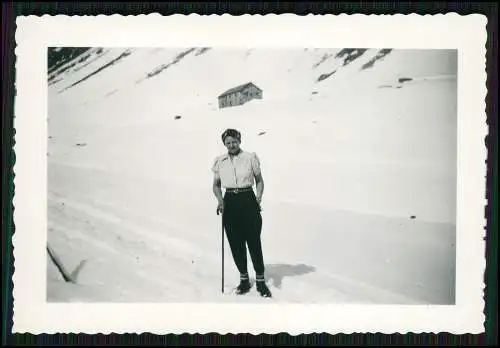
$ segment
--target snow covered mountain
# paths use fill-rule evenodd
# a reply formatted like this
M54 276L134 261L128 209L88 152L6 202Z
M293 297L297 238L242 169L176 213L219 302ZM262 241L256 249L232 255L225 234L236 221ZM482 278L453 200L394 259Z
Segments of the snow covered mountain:
M81 49L55 49L49 53L48 241L69 270L85 259L77 284L66 284L48 259L48 301L123 301L131 302L262 301L253 292L243 297L221 296L221 228L212 191L211 166L214 158L225 151L219 136L226 127L237 128L242 132L242 149L257 152L261 160L265 183L263 206L263 242L267 281L275 296L270 301L301 302L402 303L451 304L455 301L456 89L457 56L454 50L327 49L253 49L243 50L216 48L95 48ZM263 90L263 99L219 110L217 96L232 87L251 81ZM226 243L225 266L225 285L228 290L239 280Z

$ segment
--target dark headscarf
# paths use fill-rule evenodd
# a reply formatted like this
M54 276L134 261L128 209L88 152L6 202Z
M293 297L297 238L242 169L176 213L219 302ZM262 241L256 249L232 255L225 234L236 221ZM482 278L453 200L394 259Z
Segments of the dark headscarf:
M226 129L222 134L221 138L224 144L225 140L225 138L229 136L233 137L237 139L241 142L241 133L235 129Z

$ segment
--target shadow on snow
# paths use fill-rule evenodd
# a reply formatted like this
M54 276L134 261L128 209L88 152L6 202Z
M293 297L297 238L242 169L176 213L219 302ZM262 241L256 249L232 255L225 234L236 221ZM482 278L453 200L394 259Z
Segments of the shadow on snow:
M294 265L288 264L268 264L265 269L265 273L266 281L271 281L276 288L281 289L282 282L285 277L290 277L304 275L315 271L315 268L311 266L303 264L298 264Z

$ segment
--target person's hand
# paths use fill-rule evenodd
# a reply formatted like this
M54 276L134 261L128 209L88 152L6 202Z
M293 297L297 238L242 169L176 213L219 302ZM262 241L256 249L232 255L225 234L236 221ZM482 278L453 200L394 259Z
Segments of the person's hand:
M262 199L262 197L256 197L256 199L260 209L262 209L261 203Z
M224 202L222 201L218 203L217 210L217 215L222 214L224 210Z

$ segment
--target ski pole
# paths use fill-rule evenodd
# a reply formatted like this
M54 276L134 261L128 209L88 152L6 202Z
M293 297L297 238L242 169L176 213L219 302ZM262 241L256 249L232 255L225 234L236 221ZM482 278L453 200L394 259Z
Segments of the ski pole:
M223 218L221 218L221 224L222 236L221 234L222 240L222 293L224 293L224 229ZM222 215L223 217L223 214Z

